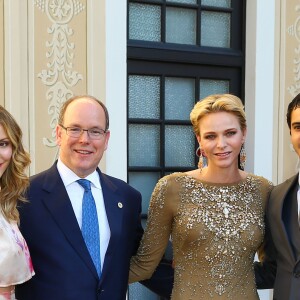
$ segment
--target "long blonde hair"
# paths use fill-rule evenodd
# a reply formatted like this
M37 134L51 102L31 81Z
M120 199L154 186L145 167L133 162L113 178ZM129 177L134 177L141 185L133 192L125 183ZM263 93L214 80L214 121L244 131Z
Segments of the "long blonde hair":
M18 201L26 201L25 194L27 188L29 184L29 179L25 171L30 163L30 159L29 155L25 150L22 143L22 131L10 113L0 105L0 123L8 137L12 145L12 155L10 163L0 179L0 208L7 220L19 221L19 214L17 208Z

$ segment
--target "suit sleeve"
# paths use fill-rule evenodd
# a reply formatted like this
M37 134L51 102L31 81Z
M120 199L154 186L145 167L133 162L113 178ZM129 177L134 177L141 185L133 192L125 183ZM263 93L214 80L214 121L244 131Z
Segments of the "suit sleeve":
M172 266L172 261L163 258L157 267L151 278L140 282L142 284L153 292L162 297L165 299L170 299L172 292L173 285L174 279L174 270Z
M142 211L141 204L141 196L140 192L138 197L139 203L139 215L136 228L135 238L133 251L132 255L136 255L140 242L144 232L141 222L141 209Z

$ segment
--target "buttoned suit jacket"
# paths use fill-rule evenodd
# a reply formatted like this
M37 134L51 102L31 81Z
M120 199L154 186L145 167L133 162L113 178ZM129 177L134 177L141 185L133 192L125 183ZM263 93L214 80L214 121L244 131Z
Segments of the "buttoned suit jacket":
M269 279L275 277L274 290L274 300L300 300L300 232L298 220L297 205L298 174L273 188L271 193L267 210L267 225L271 235L266 253L266 267L262 276L262 282L257 287L264 287L264 282L273 281ZM270 244L270 240L274 245L275 249L271 249ZM274 270L276 270L276 276Z
M16 298L22 300L125 300L127 288L130 258L136 252L143 230L140 223L141 203L141 194L123 181L104 174L98 168L105 206L110 229L111 235L103 265L102 275L99 279L95 268L84 241L68 195L55 163L51 168L31 178L30 187L28 191L28 203L23 204L20 208L20 229L27 242L36 274L32 279L25 283L16 287Z

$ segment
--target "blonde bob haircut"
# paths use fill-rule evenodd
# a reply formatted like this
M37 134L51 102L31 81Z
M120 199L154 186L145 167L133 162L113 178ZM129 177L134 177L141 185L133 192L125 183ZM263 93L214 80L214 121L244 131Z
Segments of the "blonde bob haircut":
M246 121L246 116L244 111L244 107L241 100L237 97L231 94L215 94L207 97L197 102L192 110L190 114L190 119L196 136L200 136L199 121L205 116L211 113L222 112L227 112L232 114L236 116L239 122L241 130L243 131L247 128Z
M8 221L19 221L19 214L17 208L18 201L26 201L25 197L25 193L29 183L29 179L25 172L25 170L30 163L30 158L28 153L24 149L22 142L22 131L10 113L0 105L0 124L3 128L12 146L12 155L10 163L0 179L0 207L3 214Z

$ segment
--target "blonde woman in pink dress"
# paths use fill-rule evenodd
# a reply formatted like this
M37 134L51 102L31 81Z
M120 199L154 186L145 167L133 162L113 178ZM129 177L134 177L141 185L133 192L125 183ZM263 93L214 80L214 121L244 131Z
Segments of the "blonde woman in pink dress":
M18 228L19 216L17 208L18 201L26 201L23 195L29 183L29 181L24 171L30 162L29 154L24 149L22 143L22 133L20 128L10 113L0 106L0 300L15 300L14 286L28 280L34 275L34 271L32 265L27 245Z

